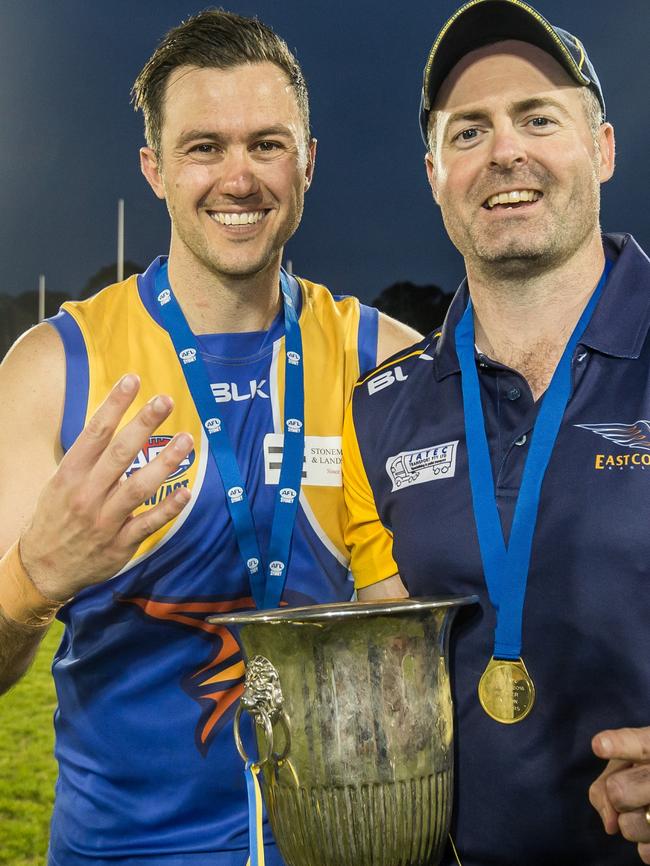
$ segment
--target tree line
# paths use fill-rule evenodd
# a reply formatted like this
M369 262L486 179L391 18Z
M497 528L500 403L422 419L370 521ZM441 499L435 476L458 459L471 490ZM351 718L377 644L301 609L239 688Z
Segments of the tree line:
M445 293L436 285L416 285L406 280L395 283L382 291L371 303L380 310L425 334L442 324L452 296ZM38 298L36 292L26 292L16 297L0 293L0 359L4 357L9 348L21 334L38 322ZM76 299L86 299L116 280L116 264L111 264L100 269L90 278ZM45 303L45 318L56 315L61 304L74 297L62 292L46 292ZM124 261L125 278L144 269L134 261Z

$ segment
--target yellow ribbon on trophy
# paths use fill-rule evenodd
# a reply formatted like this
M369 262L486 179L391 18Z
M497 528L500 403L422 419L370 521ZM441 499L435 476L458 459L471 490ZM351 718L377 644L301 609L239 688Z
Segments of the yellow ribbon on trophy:
M249 838L250 854L246 866L265 866L263 831L263 815L261 791L257 777L260 771L260 766L254 762L247 761L245 767L245 773L247 788L249 819Z

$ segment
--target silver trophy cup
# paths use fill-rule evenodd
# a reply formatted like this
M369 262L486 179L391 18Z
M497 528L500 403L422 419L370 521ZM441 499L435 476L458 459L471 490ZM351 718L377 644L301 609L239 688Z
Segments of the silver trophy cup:
M453 772L453 719L447 655L450 624L459 607L476 601L475 596L438 599L395 600L372 603L343 603L211 617L210 622L235 627L247 664L245 689L235 716L235 738L242 757L262 765L262 789L274 835L287 866L434 866L440 861L446 844L451 813ZM247 710L255 720L258 756L247 756L239 732L240 717Z

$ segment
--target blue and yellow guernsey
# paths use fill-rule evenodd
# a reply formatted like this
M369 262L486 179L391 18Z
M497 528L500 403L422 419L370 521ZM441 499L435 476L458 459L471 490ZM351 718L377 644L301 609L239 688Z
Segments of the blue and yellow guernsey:
M452 302L443 328L362 378L354 392L344 432L344 482L350 513L348 536L356 585L368 586L399 571L412 596L477 594L481 603L463 614L454 628L450 651L456 727L455 803L452 831L463 866L632 866L639 861L636 848L620 836L605 836L600 818L588 801L588 788L605 766L591 752L591 738L601 729L650 725L650 458L650 261L630 236L605 236L605 254L615 264L572 360L572 391L542 487L523 616L523 658L537 690L536 702L528 718L509 726L491 720L478 703L477 684L493 651L495 616L484 579L472 505L459 364L454 343L454 330L468 303L467 284L463 284ZM476 359L499 516L508 539L538 407L522 375L479 354ZM457 863L450 847L443 866Z
M59 613L66 630L52 667L57 689L56 748L59 770L50 849L50 866L146 866L243 866L247 857L247 807L242 763L234 747L232 721L244 674L241 652L229 630L205 623L208 615L254 607L227 508L223 488L171 342L153 300L154 278L162 260L156 260L145 274L111 286L86 302L66 304L52 322L65 342L68 380L61 442L66 450L117 379L129 371L141 376L141 390L123 423L157 392L174 398L174 411L141 450L128 472L136 472L151 460L178 430L194 436L195 449L140 510L146 510L182 485L191 491L192 499L181 515L145 541L123 571L103 584L84 590ZM345 408L358 375L376 364L377 311L360 305L356 298L335 298L322 286L299 279L302 294L299 315L304 350L305 398L305 456L299 506L282 603L289 605L349 599L352 590L343 535L346 517L341 484L341 432ZM284 325L281 314L267 332L200 336L198 340L221 417L226 421L247 488L263 557L267 551L283 447ZM280 863L278 855L269 849L266 862Z

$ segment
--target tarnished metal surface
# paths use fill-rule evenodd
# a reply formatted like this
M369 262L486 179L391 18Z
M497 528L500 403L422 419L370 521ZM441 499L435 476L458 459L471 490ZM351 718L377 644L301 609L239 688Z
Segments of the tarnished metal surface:
M446 841L452 804L453 752L453 718L447 659L448 634L453 615L460 606L476 600L471 598L320 605L315 607L215 617L211 621L234 626L247 659L262 657L278 678L260 679L259 671L269 668L257 659L253 664L257 694L282 696L273 720L265 706L261 711L270 720L271 742L251 684L246 701L254 718L260 756L269 757L263 768L263 789L272 828L287 866L433 866L440 861Z

